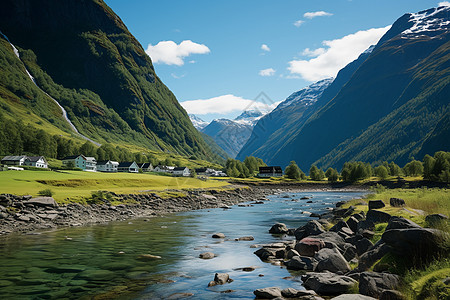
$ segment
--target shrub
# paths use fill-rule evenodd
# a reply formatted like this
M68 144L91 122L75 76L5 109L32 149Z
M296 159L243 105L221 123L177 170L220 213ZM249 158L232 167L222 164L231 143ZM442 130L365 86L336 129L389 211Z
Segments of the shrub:
M39 197L40 196L47 197L52 197L53 195L53 191L49 189L45 189L38 192Z

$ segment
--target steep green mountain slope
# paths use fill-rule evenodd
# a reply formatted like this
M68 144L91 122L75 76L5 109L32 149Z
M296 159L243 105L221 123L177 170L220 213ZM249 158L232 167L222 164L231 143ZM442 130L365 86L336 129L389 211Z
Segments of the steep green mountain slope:
M309 117L301 127L294 127L289 130L296 133L276 151L271 153L268 163L286 165L292 160L296 160L301 168L308 169L311 164L316 163L322 167L341 167L344 161L361 160L374 163L384 160L392 160L401 164L411 157L448 149L449 94L450 69L449 58L449 40L450 36L449 7L442 7L414 14L407 14L395 22L392 27L380 41L370 55L343 86L337 95L328 103Z
M175 97L156 75L151 60L137 40L132 36L118 16L102 1L96 0L37 1L27 0L22 1L6 0L0 3L0 29L19 50L21 58L42 89L64 106L70 119L81 133L101 143L124 144L142 146L149 149L177 153L184 155L195 155L199 158L217 160L218 156L214 154L194 127ZM52 116L44 107L52 104L36 88L34 94L20 93L2 80L2 106L11 106L11 97L18 99L27 110L54 124L58 128L67 131L67 127L57 116L57 108ZM4 60L1 67L10 71L1 74L7 76L17 72L19 61L12 59ZM23 68L19 68L22 74L14 79L18 85L31 86ZM12 49L2 40L2 50L12 53ZM29 102L35 102L33 108Z

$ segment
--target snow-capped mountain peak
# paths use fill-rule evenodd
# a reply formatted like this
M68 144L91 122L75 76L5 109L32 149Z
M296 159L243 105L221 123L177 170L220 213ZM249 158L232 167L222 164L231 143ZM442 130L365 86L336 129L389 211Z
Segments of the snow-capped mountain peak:
M258 120L268 113L263 113L262 111L258 110L248 110L246 111L245 111L240 115L234 119L235 122L240 124L254 126Z
M189 117L193 125L196 129L200 131L208 125L209 123L203 120L197 116L193 114L189 114Z
M409 21L407 21L413 25L408 29L405 30L401 33L404 35L419 35L424 33L435 36L442 32L450 30L450 21L448 21L448 15L450 12L450 6L440 6L442 7L434 8L415 13L410 14Z

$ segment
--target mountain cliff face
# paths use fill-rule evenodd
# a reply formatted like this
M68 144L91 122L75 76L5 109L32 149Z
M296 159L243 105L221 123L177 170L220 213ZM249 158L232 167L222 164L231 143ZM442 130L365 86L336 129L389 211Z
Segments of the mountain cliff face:
M105 142L134 144L156 150L174 152L185 155L195 154L199 158L214 159L214 155L190 121L186 113L172 93L156 75L151 61L138 41L134 38L120 19L103 1L97 0L38 1L26 0L21 1L5 0L0 3L0 29L19 50L22 61L33 76L39 86L65 108L70 119L81 133L101 143ZM30 97L37 101L45 96L16 94L13 81L8 83L1 82L0 96L4 105L11 105L11 99L15 98L30 110ZM53 117L39 110L39 102L31 112L41 115L46 121ZM2 71L11 69L11 61L3 59ZM4 52L13 51L3 38L1 45Z
M345 161L360 160L376 163L385 160L392 160L402 165L411 157L442 150L449 150L449 121L450 43L450 7L440 7L413 14L406 14L396 21L367 57L359 59L345 68L338 75L334 83L340 80L339 84L329 86L317 102L318 106L300 125L294 125L280 132L278 136L290 135L281 143L266 142L262 146L251 148L251 138L238 157L252 154L263 158L270 164L287 165L290 160L295 160L301 168L308 169L311 164L315 163L324 168L331 166L340 168Z

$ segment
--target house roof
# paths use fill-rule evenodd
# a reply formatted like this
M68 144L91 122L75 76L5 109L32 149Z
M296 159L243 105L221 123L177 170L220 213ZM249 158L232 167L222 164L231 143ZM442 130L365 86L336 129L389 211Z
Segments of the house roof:
M103 161L97 161L97 165L107 165L105 164L110 163L114 165L116 164L119 165L119 163L115 161L107 160Z
M85 159L87 158L83 155L70 155L72 156L67 156L62 159L63 160L70 160L78 158L80 156L84 158Z
M148 168L153 167L151 163L143 163L141 166L141 168Z
M86 160L89 161L94 161L95 162L96 161L95 157L86 157Z
M195 169L196 173L202 173L207 171L207 168L199 168Z
M133 162L120 162L118 167L121 168L126 168L130 167L134 164L135 164L134 160Z
M32 162L36 162L42 159L45 161L46 161L45 157L43 156L29 156L28 155L27 160Z
M259 172L262 173L281 173L283 172L281 167L279 166L269 166L265 167L259 167Z
M28 157L26 156L6 156L4 157L3 157L2 161L6 160L9 161L18 161L22 159Z
M176 167L172 170L177 171L183 171L188 167Z

